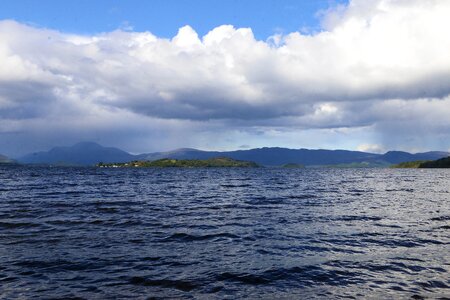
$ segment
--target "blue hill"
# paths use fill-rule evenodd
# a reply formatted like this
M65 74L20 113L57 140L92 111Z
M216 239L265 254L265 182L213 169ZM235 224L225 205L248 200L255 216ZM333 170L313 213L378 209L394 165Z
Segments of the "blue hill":
M385 166L402 162L418 160L433 160L448 156L448 152L430 152L414 154L397 151L391 151L384 154L376 154L357 151L339 150L325 150L291 149L274 147L272 148L262 148L246 150L230 151L221 152L215 151L204 151L193 149L180 149L168 152L162 152L138 155L138 159L147 160L153 160L165 158L186 159L205 159L222 156L238 160L251 161L267 166L278 166L291 163L308 166L331 165L359 163L367 163L367 165Z
M407 152L397 151L390 151L380 156L379 159L388 162L392 164L396 164L404 162L414 161L427 160L435 160L448 156L448 152L442 152L436 151L421 153L412 154Z
M218 151L203 151L195 149L186 148L165 152L160 152L136 155L133 155L117 148L104 147L96 143L88 142L83 142L70 147L57 147L45 152L38 152L27 155L18 159L21 163L67 165L94 165L101 162L106 163L119 163L128 162L134 160L157 160L165 158L182 159L201 159L199 160L221 157L226 157L237 160L248 161L252 161L260 165L269 166L279 166L287 164L297 164L307 166L358 164L359 163L365 166L387 166L404 162L419 160L434 160L449 156L448 152L430 152L413 154L399 151L391 151L384 154L376 154L357 151L339 150L328 150L292 149L275 147L269 148L267 147L247 150L227 151L222 152Z
M102 162L106 163L119 162L125 162L133 160L134 156L124 151L117 148L108 147L104 147L96 143L90 142L82 142L70 147L55 147L49 151L33 153L22 157L17 160L21 163L38 164L74 165L93 165Z

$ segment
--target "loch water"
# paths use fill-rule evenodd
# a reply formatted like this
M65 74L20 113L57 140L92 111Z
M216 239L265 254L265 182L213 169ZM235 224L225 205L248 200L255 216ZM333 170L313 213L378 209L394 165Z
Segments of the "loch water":
M219 168L191 169L120 169L5 166L0 168L0 299L241 299L450 299L450 169L286 169L268 168L246 169Z

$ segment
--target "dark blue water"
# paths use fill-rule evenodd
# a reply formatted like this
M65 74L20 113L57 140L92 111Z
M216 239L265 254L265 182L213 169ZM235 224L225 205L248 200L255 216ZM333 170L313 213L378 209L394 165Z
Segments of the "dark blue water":
M78 297L90 299L119 298L166 298L227 299L248 298L254 299L331 298L450 298L450 170L332 169L125 169L1 167L0 172L0 299L28 298L39 299Z

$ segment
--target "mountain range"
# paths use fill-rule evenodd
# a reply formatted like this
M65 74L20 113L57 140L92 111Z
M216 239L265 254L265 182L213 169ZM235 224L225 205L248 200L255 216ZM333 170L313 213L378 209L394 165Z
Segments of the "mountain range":
M105 147L93 142L82 142L69 147L55 147L48 151L37 152L26 155L17 159L20 163L37 164L68 165L94 165L100 162L108 163L119 162L127 162L135 159L135 156L117 148L109 147Z
M434 160L449 156L449 152L442 152L434 151L414 154L400 151L390 151L384 154L377 154L358 151L340 150L325 150L293 149L274 147L269 147L246 150L226 151L205 151L187 148L179 149L167 152L160 152L134 155L114 147L104 147L94 142L83 142L69 147L56 147L48 151L32 153L16 159L21 163L36 164L69 165L93 165L101 162L106 163L120 163L135 160L154 160L166 158L181 159L206 159L220 157L228 157L236 160L251 161L264 166L278 166L286 164L300 164L306 166L331 166L335 165L366 166L387 166L409 161L422 160Z

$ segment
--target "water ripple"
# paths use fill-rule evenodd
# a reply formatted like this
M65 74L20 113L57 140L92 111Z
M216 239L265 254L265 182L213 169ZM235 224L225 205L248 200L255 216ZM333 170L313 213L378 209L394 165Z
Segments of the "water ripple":
M450 173L446 170L337 169L152 169L119 169L22 167L0 167L0 298L91 299L120 298L153 299L234 299L239 298L262 299L324 299L399 298L422 299L427 298L448 299L450 294L450 203L449 199Z

